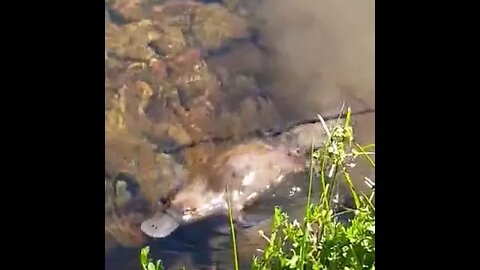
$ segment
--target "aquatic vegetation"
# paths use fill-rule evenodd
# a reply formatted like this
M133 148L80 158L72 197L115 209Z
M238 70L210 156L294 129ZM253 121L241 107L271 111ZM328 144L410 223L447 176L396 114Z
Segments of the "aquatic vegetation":
M224 8L216 4L212 5L194 1L162 1L153 3L141 0L109 0L105 3L114 14L126 18L126 24L113 22L105 25L105 44L106 48L105 73L105 100L106 170L114 174L120 172L132 174L139 182L148 183L142 190L152 190L152 183L161 180L157 179L148 161L140 162L139 148L150 147L152 152L160 145L182 145L197 141L216 133L220 126L230 125L231 119L223 117L219 112L225 98L219 81L208 65L197 42L191 40L195 35L191 29L193 17L201 33L204 26L213 27L218 22L224 21L221 27L226 32L221 35L222 39L235 37L240 32L235 17ZM136 8L145 12L140 19L128 18L128 12L135 13ZM197 161L197 156L190 158L187 151L185 159ZM213 22L205 15L216 15ZM254 119L243 121L253 126ZM158 191L149 191L151 198ZM239 113L232 111L232 116Z
M155 24L161 26L167 26L180 27L182 31L187 32L189 31L191 24L191 19L195 11L198 6L202 5L202 3L190 0L184 0L180 1L164 1L162 4L154 5L152 9L152 18Z
M130 23L122 26L112 25L107 25L105 29L105 47L108 55L112 55L124 59L130 59L135 61L148 63L156 54L149 46L150 42L161 37L150 20L142 20L142 21Z
M105 234L107 234L114 238L116 242L125 247L139 247L143 245L147 240L139 228L139 222L142 220L143 216L139 214L129 214L120 216L114 215L106 218L105 223Z
M160 82L164 80L167 76L167 66L165 62L161 60L157 59L152 59L149 64L150 69L152 74L154 78Z
M139 115L141 115L145 114L145 109L149 102L150 97L153 95L153 92L150 86L150 85L143 81L137 81L136 86L140 96L140 99L138 107L138 111Z
M126 181L113 179L105 179L105 224L106 250L118 244L128 247L137 247L145 243L146 238L144 236L138 229L137 223L143 219L143 215L138 213L133 213L130 209L139 202L138 198L134 198L133 194L126 188L128 184Z
M218 4L208 4L199 6L196 10L194 19L192 29L196 38L201 45L203 47L207 49L216 49L222 46L224 42L230 39L243 38L248 36L249 26L247 21L243 18L231 13L225 8Z
M195 93L196 96L200 95L209 96L217 90L219 84L215 74L212 73L207 64L202 57L201 52L198 48L192 48L180 54L174 59L168 62L168 66L172 71L169 79L179 88L184 89L188 92Z
M177 165L174 161L165 156L156 154L147 143L139 147L136 153L138 165L138 171L136 175L136 179L140 187L141 193L143 197L149 204L152 208L156 204L159 198L166 194L170 186L174 180L181 176L176 174L175 168Z
M125 129L125 119L124 115L126 110L124 91L123 88L119 90L119 93L114 95L113 99L110 100L111 104L111 108L105 112L105 129L106 137L108 138Z
M185 37L180 27L168 26L162 26L157 28L159 31L159 38L155 40L151 43L152 45L157 51L160 55L168 57L169 56L173 56L178 53L184 50L187 44Z
M120 209L129 203L132 198L131 193L127 189L127 182L120 180L113 181L111 180L105 179L105 213L111 213L115 212L115 208Z
M125 20L129 21L133 21L140 20L145 17L145 11L143 7L145 0L110 0L106 2L110 4L112 10L113 10Z

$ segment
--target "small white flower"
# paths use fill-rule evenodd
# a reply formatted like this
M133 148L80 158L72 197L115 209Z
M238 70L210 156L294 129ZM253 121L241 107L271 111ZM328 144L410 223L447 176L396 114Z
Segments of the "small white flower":
M293 222L293 226L298 227L300 227L300 224L297 220L296 218Z
M330 169L329 174L328 172L328 176L330 179L333 175L335 169L335 165L333 164Z
M259 230L258 232L260 236L262 236L267 242L271 243L270 239L264 234L263 230Z
M334 150L334 153L337 154L338 154L338 148L336 143L335 142L332 146Z
M333 201L336 205L337 204L339 203L339 195L337 192L334 196Z
M375 182L368 178L369 177L364 177L365 181L365 183L370 189L374 189L375 187Z

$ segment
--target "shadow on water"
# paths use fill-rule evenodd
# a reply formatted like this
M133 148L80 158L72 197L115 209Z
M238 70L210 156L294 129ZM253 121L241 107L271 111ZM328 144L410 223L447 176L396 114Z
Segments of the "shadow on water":
M221 238L228 242L230 235L223 235L215 229L221 229L227 227L227 221L225 216L214 216L198 222L182 226L166 238L158 239L150 239L145 245L150 246L150 256L155 259L161 259L166 269L177 269L183 266L188 267L203 267L207 268L214 265L213 252L225 249L225 247L212 245L212 241ZM110 256L106 256L106 270L121 269L140 269L139 256L140 248L134 249L117 248L114 252L110 252ZM136 251L139 255L134 257Z
M145 245L150 246L150 257L156 260L160 259L166 269L180 269L185 266L188 269L210 269L224 265L219 269L225 269L225 266L231 262L231 246L228 220L226 216L219 215L210 217L192 224L185 225L180 227L166 238L158 239L150 239ZM140 248L122 248L118 247L107 254L105 259L107 263L105 265L105 270L136 269L141 269L139 258Z
M152 240L152 255L163 260L164 264L167 268L173 267L179 263L186 266L189 265L197 267L210 267L216 265L214 254L215 253L226 249L229 242L229 235L220 233L229 227L225 216L215 216L195 223L182 226L169 237L164 239Z
M224 215L212 216L191 224L183 225L166 238L160 239L154 239L150 238L148 242L144 244L150 246L150 257L155 260L161 259L166 269L205 269L232 269L232 245L228 217ZM269 232L274 205L279 205L294 219L300 219L303 214L303 207L308 185L306 174L288 175L289 179L277 187L263 194L258 202L248 207L245 213L248 219L254 222L255 226L248 228L241 228L235 226L240 267L242 269L250 269L251 260L257 249L265 248L265 241L257 235L259 230ZM116 247L107 254L105 268L107 270L126 270L141 269L140 262L140 248L126 248ZM318 183L314 183L314 189L318 190Z

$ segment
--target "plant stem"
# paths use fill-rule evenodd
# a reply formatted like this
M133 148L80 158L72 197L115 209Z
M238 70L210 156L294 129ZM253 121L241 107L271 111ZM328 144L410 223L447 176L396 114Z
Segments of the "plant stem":
M234 265L234 269L237 270L239 269L238 260L238 256L237 252L236 243L235 231L233 221L231 204L230 195L230 193L228 193L228 188L227 191L227 195L228 207L228 211L230 227L231 234L232 240L233 249Z

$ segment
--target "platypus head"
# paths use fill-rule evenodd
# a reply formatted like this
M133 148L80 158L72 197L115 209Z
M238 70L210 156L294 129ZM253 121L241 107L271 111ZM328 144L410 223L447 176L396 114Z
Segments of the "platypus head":
M162 238L167 236L177 229L180 225L193 222L212 215L216 213L223 213L227 208L224 192L214 191L208 188L208 184L205 179L196 179L179 191L168 203L160 202L160 210L155 213L152 217L144 221L141 225L141 230L150 237L157 238Z

